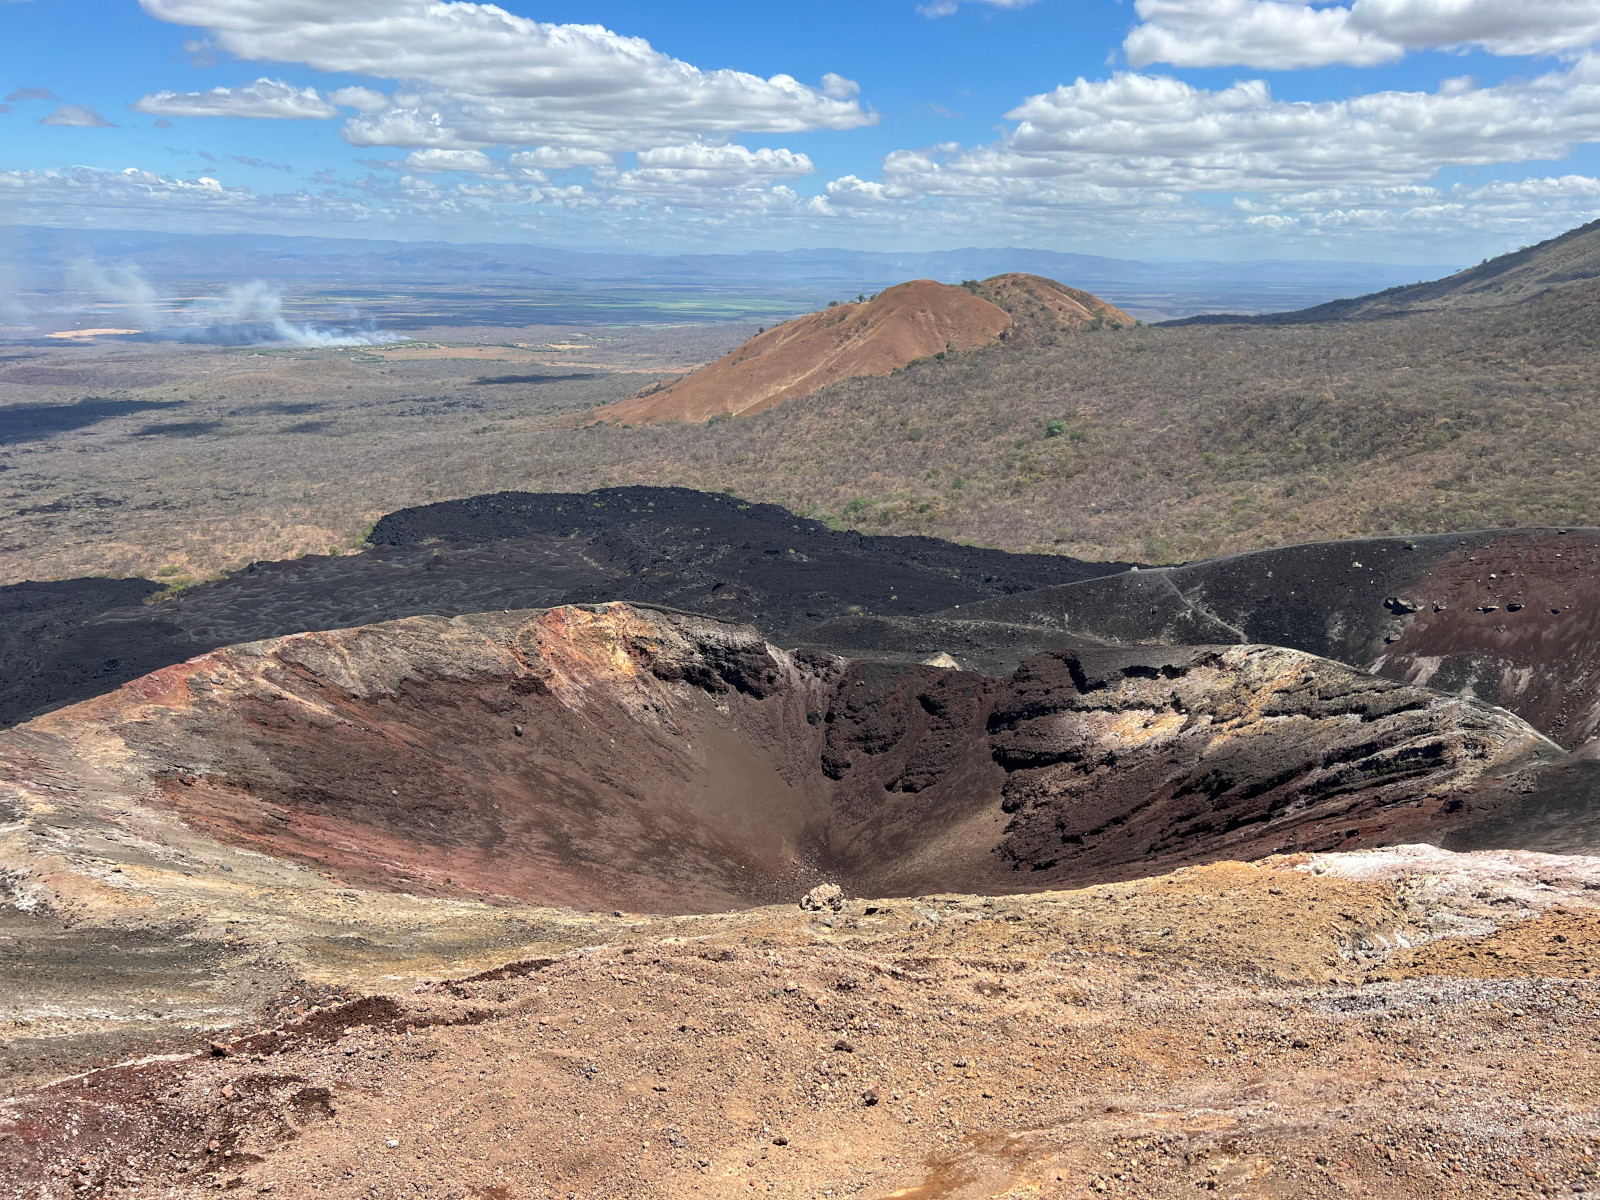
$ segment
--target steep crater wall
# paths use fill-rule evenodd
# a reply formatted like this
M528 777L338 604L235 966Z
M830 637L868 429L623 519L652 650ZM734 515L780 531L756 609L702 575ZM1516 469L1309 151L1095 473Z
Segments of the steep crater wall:
M351 630L299 635L210 653L0 735L0 765L8 778L52 778L52 790L107 809L137 803L167 810L218 842L312 865L346 884L418 894L650 912L712 911L795 898L824 878L860 895L1022 891L1149 874L1183 863L1420 840L1515 804L1525 775L1560 752L1511 714L1366 674L1297 651L1259 646L1060 650L1036 655L1008 677L777 650L751 628L621 604L451 618L414 618Z
M962 605L943 616L1030 626L1114 644L1201 642L1272 643L1331 657L1371 672L1508 708L1571 750L1600 735L1600 531L1589 529L1523 529L1308 544L1120 575Z

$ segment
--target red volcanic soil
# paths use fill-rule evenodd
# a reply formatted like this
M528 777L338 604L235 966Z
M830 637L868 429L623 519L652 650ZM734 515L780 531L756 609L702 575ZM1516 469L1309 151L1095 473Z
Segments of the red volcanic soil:
M1396 637L1369 668L1413 683L1469 694L1513 710L1563 745L1574 747L1600 734L1600 540L1587 531L1564 536L1518 532L1460 550L1432 566L1398 600L1418 611L1402 615Z
M754 413L852 376L885 375L918 359L950 350L963 351L994 343L1012 320L1002 309L964 289L924 279L888 288L871 301L834 307L798 318L760 334L717 361L673 385L597 410L601 419L623 423L704 420L717 415Z
M1035 333L1047 329L1076 329L1098 324L1133 325L1135 319L1089 294L1038 276L1009 273L967 289L920 279L886 289L871 301L837 306L790 321L755 337L716 362L671 385L597 410L598 419L629 424L706 420L717 415L756 413L849 377L886 375L916 360L949 351L965 351L992 344L1016 328Z
M958 891L1011 892L1146 874L1185 863L1415 840L1507 803L1497 777L1554 751L1514 716L1275 647L1158 648L1038 654L1010 677L781 652L747 627L619 605L446 619L426 618L242 646L193 659L0 736L0 765L19 752L30 771L82 775L86 761L129 762L122 789L179 813L191 828L221 842L308 864L359 885L433 895L495 895L539 903L641 912L703 912L795 898L823 878L864 896Z
M1088 292L1067 286L1049 278L1025 273L1009 273L990 278L977 285L976 292L1005 310L1014 319L1013 335L1034 336L1056 331L1067 331L1101 326L1130 327L1138 323L1134 317Z

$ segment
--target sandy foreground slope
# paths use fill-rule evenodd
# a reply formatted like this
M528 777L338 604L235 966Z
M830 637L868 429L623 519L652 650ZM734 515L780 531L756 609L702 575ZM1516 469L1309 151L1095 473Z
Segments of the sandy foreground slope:
M588 917L594 943L478 975L322 1005L285 995L289 1024L221 1034L214 1049L110 1067L15 1094L0 1105L0 1195L193 1197L220 1189L287 1196L388 1197L858 1196L883 1197L1569 1195L1600 1186L1595 1078L1600 1051L1600 859L1400 847L1196 867L1141 881L999 899L954 894L809 912L792 905L685 918Z

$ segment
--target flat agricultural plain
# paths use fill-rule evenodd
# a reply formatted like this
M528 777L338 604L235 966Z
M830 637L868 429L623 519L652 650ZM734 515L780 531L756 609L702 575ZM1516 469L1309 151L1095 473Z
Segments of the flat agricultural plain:
M94 574L141 575L173 582L201 578L251 562L354 548L373 519L399 506L543 481L543 447L578 415L719 354L754 330L738 323L613 329L557 327L420 329L392 346L320 349L133 343L117 338L0 349L0 582Z

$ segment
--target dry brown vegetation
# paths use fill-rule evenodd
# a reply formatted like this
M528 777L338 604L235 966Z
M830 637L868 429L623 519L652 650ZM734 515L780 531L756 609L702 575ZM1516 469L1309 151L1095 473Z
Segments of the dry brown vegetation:
M410 358L366 349L318 350L115 344L12 349L0 358L0 581L93 574L140 575L181 583L264 560L357 547L373 519L397 507L532 482L522 463L523 432L540 441L553 421L627 395L661 372L712 357L750 332L745 326L723 325L617 330L554 328L424 330Z
M551 480L551 486L580 486L600 475L622 482L691 483L781 502L873 531L934 534L1014 549L1047 548L1086 557L1187 558L1318 538L1600 520L1600 429L1593 420L1600 379L1594 336L1594 291L1469 317L1424 314L1390 321L1308 326L1147 328L1057 336L1054 345L990 348L951 360L918 364L888 379L851 380L768 413L703 429L590 430L566 444L581 449ZM577 465L596 463L586 479Z
M334 545L354 546L374 516L404 506L504 489L580 490L613 483L676 484L735 492L876 532L929 534L1014 549L1043 548L1080 556L1173 560L1318 538L1514 525L1600 523L1600 359L1594 336L1600 288L1587 284L1500 311L1320 325L1152 327L1065 334L918 363L888 378L851 380L759 415L692 426L576 428L572 416L631 393L654 371L686 360L685 338L706 358L742 338L745 328L636 331L645 348L598 366L594 351L548 349L544 364L449 360L396 362L358 351L249 352L55 347L2 374L79 364L126 377L120 392L88 383L4 388L5 403L97 395L187 402L182 409L133 414L39 440L0 446L0 484L11 512L0 520L0 579L133 572L183 578ZM476 378L543 375L564 378L479 385ZM525 331L500 333L507 341L540 342Z

